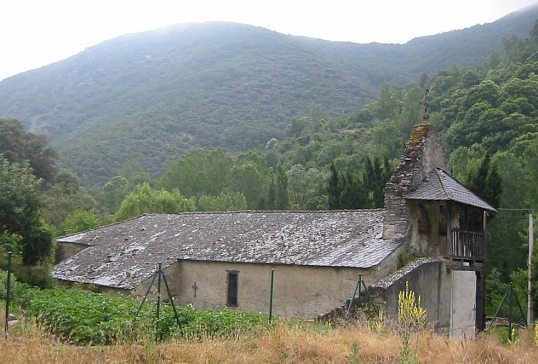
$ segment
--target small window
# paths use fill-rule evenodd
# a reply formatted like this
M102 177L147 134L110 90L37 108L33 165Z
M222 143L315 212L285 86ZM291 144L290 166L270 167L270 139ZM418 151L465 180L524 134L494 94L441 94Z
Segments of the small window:
M228 277L227 284L228 282L227 299L227 306L230 307L237 307L238 305L238 276L239 272L237 271L228 271Z

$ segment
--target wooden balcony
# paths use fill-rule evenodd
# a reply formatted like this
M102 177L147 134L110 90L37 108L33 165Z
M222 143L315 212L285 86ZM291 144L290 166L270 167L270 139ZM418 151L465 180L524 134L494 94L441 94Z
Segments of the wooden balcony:
M465 230L452 229L449 255L452 261L452 269L459 270L470 270L475 271L484 269L485 257L485 247L484 234L481 232L477 232Z

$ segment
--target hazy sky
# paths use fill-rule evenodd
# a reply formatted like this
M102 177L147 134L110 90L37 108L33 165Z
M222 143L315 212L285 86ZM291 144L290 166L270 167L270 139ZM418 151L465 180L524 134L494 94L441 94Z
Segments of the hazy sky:
M197 0L193 1L177 0L0 0L0 80L10 76L64 59L101 42L124 34L144 31L179 23L214 21L229 21L259 26L286 34L299 35L337 41L396 43L404 43L417 36L430 35L494 21L507 14L534 3L538 0L327 0Z

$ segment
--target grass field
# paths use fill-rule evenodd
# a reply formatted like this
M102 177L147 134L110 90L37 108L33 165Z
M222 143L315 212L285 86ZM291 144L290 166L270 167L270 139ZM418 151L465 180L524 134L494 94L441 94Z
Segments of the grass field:
M0 341L0 363L18 364L23 363L56 363L61 364L92 363L277 363L400 363L401 335L394 330L386 329L380 333L364 324L355 323L337 327L306 323L294 325L284 321L269 329L263 328L241 336L221 339L213 338L154 343L151 336L137 344L123 345L119 343L107 346L78 346L61 343L52 335L40 329L32 322L18 324L10 329L7 336L3 332ZM538 363L538 352L533 331L528 329L518 332L517 339L513 344L502 343L495 335L481 335L474 341L456 341L424 329L418 336L418 363L471 363ZM4 322L3 313L0 318Z

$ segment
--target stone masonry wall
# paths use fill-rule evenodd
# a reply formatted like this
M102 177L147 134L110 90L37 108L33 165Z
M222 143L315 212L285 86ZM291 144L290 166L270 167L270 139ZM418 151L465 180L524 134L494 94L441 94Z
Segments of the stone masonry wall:
M409 141L402 157L396 170L387 184L385 194L385 204L386 208L383 238L389 240L407 238L410 230L411 214L404 196L417 189L421 182L436 168L441 168L446 171L448 166L442 145L441 145L439 137L434 126L428 123L416 124L413 130Z

